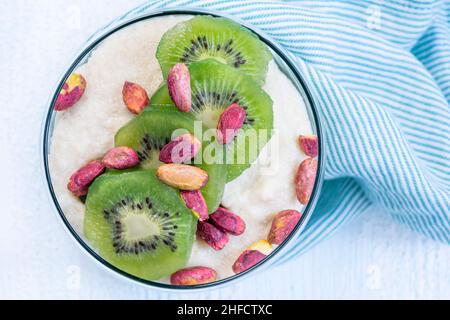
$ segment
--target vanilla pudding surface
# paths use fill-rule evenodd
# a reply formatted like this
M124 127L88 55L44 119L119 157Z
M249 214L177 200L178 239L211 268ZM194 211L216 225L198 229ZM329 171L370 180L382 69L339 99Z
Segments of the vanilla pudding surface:
M151 97L163 81L162 73L155 55L157 47L163 34L177 23L193 17L186 15L171 16L158 17L136 23L109 36L93 51L88 61L77 69L87 80L86 92L79 102L71 109L57 113L51 143L49 158L50 172L54 189L59 203L68 220L79 234L83 235L84 204L69 192L67 184L72 173L92 159L99 158L109 149L114 146L114 136L118 129L134 117L123 104L122 95L122 88L124 81L136 82L143 86ZM220 279L233 275L231 267L239 254L255 241L266 238L274 215L281 210L295 209L301 212L303 207L297 200L295 192L294 177L299 164L305 158L298 145L298 135L312 134L311 123L302 97L293 84L279 68L275 62L271 60L264 89L273 100L274 124L274 135L261 152L256 162L240 176L226 185L223 201L223 205L243 218L246 223L246 231L240 236L229 236L230 240L223 250L215 251L202 241L195 241L188 266L203 265L217 270Z

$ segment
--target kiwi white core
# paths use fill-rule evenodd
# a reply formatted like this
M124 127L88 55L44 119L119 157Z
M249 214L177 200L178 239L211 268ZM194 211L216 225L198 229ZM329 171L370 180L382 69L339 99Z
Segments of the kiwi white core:
M162 73L155 57L157 46L164 32L178 23L191 17L189 16L174 16L160 17L137 23L111 35L93 52L88 62L80 67L77 71L84 75L87 81L87 88L83 97L73 108L57 114L52 138L49 158L52 181L59 203L69 221L81 236L83 229L84 205L68 191L66 186L71 174L90 160L101 157L113 145L115 132L134 116L125 107L122 100L122 87L125 80L138 83L144 87L150 96L155 92L162 82ZM295 200L294 175L299 164L304 158L297 144L298 134L312 134L311 127L303 99L292 83L272 60L269 65L266 83L263 88L271 97L273 101L275 136L261 152L257 162L235 180L227 184L223 200L223 204L245 220L247 227L243 235L236 237L231 235L228 245L221 251L214 250L201 241L195 241L188 266L204 265L215 269L221 279L232 275L232 265L240 253L256 241L266 238L274 215L281 210L290 209L302 210L302 206ZM142 234L141 230L134 229L132 234Z
M214 128L216 127L221 114L220 112L222 109L215 108L212 106L205 105L203 110L200 112L198 112L197 118L208 128Z
M124 226L125 234L125 239L132 241L136 241L150 237L152 235L158 235L160 234L159 230L159 226L153 222L148 218L147 214L139 213L134 213L134 212L127 215L123 218L121 220Z
M202 54L198 57L198 61L204 60L207 59L211 59L211 52L204 52L206 53ZM229 62L226 59L220 56L216 55L214 56L213 54L213 58L219 62L222 63L226 64Z
M155 150L150 150L152 151L148 152L149 156L149 158L144 161L143 160L140 164L140 166L145 169L157 168L162 164L164 164L160 161L159 160L159 151Z

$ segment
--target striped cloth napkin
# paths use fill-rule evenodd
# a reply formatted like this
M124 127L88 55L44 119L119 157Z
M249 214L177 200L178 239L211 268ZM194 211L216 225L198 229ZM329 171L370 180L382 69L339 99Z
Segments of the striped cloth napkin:
M325 144L327 151L325 181L319 202L305 230L297 239L298 244L278 261L283 262L301 253L332 234L345 224L364 213L371 206L378 205L396 221L427 237L450 244L450 0L359 0L323 1L225 0L162 0L148 2L119 18L116 22L159 8L187 7L209 9L233 15L257 27L271 36L295 56L299 67L317 101L325 132Z

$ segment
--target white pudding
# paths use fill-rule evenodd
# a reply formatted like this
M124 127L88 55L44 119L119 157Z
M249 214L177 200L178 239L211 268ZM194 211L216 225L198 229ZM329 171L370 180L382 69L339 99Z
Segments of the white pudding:
M124 81L136 82L143 86L151 96L163 81L160 68L155 56L158 44L163 34L177 23L190 18L190 16L168 16L151 19L134 24L111 35L94 50L87 63L77 69L87 80L86 92L79 102L72 108L57 114L52 138L49 158L52 181L59 203L67 218L77 232L82 235L84 212L84 205L67 190L67 183L72 173L90 160L101 157L113 145L115 132L133 117L124 105L122 99L122 88ZM222 251L215 251L200 240L195 241L188 266L202 265L210 267L216 270L221 279L233 274L231 266L242 251L254 242L266 238L273 216L281 210L294 209L301 211L303 206L296 200L294 178L298 165L305 158L298 145L298 135L312 134L312 129L304 101L294 85L278 67L273 60L270 64L264 89L269 94L273 101L275 135L262 151L254 164L235 180L227 184L222 204L243 218L247 226L245 233L238 237L230 236L230 241Z

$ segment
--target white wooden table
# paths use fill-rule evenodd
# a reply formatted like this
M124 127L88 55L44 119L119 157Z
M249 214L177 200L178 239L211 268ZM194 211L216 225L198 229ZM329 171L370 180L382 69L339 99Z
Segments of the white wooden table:
M44 0L17 0L0 2L0 134L0 158L1 172L0 195L2 206L0 224L0 298L94 298L197 299L218 298L222 299L335 298L450 298L450 247L425 239L401 226L396 225L379 210L375 210L343 229L334 238L322 243L297 260L285 265L251 277L236 285L213 291L190 294L171 294L134 285L113 276L94 263L92 259L83 253L64 230L47 198L39 161L40 143L39 138L44 111L51 90L73 55L89 35L106 22L138 4L142 0L80 0L69 6L68 1Z

